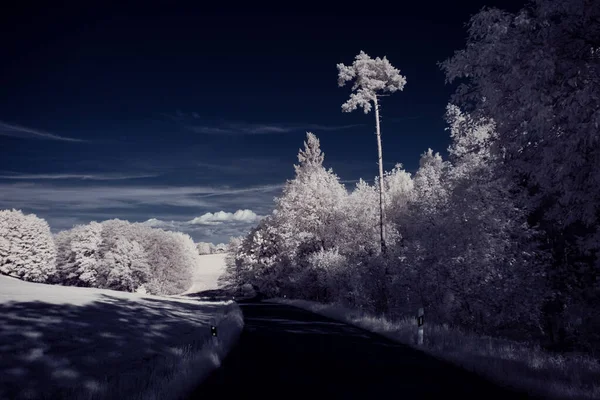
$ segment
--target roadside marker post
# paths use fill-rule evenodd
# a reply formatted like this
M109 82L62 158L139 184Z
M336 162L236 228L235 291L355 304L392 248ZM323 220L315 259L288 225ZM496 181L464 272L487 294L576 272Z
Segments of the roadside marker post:
M211 335L213 339L213 341L215 341L217 337L217 328L216 324L215 319L211 319L211 326L210 324Z
M423 345L424 325L424 308L419 308L418 311L417 320L418 330L417 341L418 345Z

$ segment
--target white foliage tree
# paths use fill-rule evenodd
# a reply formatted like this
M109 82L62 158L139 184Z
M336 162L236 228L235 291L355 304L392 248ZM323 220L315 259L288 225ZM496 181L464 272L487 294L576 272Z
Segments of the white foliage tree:
M143 244L150 267L150 278L145 288L150 294L163 294L170 295L182 293L188 289L192 283L192 271L202 262L192 239L189 235L178 232L170 232L157 229L153 229L145 235Z
M116 219L101 222L102 227L100 232L101 240L99 247L99 258L96 265L95 287L134 292L149 279L149 267L146 256L140 243L145 232L153 228L132 224L127 221ZM89 233L93 233L90 229Z
M312 253L308 256L308 263L315 279L307 280L306 283L310 285L310 288L305 288L310 293L316 293L316 301L329 302L335 300L349 300L344 297L351 291L351 276L348 275L349 270L346 257L340 253L337 247L326 249L321 249L316 252Z
M344 205L344 209L343 213L346 217L342 219L343 228L339 232L340 241L339 245L344 254L375 254L380 247L379 238L379 217L378 206L379 196L377 188L360 179L353 190L349 195Z
M124 236L118 236L111 241L110 246L103 255L102 263L106 264L107 275L105 279L104 287L112 289L133 292L146 283L150 277L150 267L144 250L140 243Z
M293 275L286 269L290 266L290 261L284 248L287 244L280 235L278 230L274 225L273 216L267 216L244 238L237 251L235 258L237 269L236 273L244 283L258 287L260 291L268 295L277 296L285 294L292 295L289 291L296 283Z
M414 187L414 183L410 173L404 170L402 164L398 164L390 171L386 172L384 176L385 202L386 215L388 220L385 225L385 229L387 233L387 242L393 245L397 243L402 237L401 231L404 224L404 219L407 212L408 206L415 196Z
M342 63L338 63L338 86L344 86L347 82L354 81L350 98L342 106L342 112L351 112L361 107L366 115L371 109L373 104L375 109L376 131L378 150L378 157L380 184L380 232L381 248L384 252L386 244L385 240L384 221L385 217L384 206L384 179L380 125L379 106L378 97L384 93L393 93L404 88L407 79L400 74L399 70L392 66L386 57L373 59L361 50L352 65L347 66Z
M244 281L244 277L242 269L242 263L239 261L237 256L241 249L245 237L241 236L239 237L231 237L226 249L225 267L225 271L219 278L219 284L229 288L239 290L245 282Z
M57 283L69 285L95 287L97 283L98 264L101 257L100 250L100 246L102 242L102 224L95 222L90 222L89 224L83 225L79 225L69 230L59 232L55 237L55 241L57 248L57 273L53 281Z
M126 291L139 291L160 295L178 294L188 289L191 284L192 270L201 262L194 241L187 235L177 232L170 232L150 227L144 224L132 223L122 220L114 219L100 223L92 222L86 225L81 225L55 235L58 248L58 272L53 282L69 285L86 286Z
M283 191L282 196L276 199L276 212L274 219L280 234L287 238L286 243L295 243L292 248L290 256L295 259L301 242L312 243L316 249L333 247L336 240L337 227L342 217L343 207L348 193L332 170L326 170L323 166L324 155L321 150L319 141L315 135L309 132L305 144L305 148L298 153L299 165L295 165L296 177L292 180L288 181Z
M311 254L320 251L327 251L336 247L341 240L339 235L347 196L347 191L333 172L323 167L324 155L321 150L319 141L315 135L308 132L304 147L298 154L299 165L295 165L296 176L286 184L281 196L275 200L276 206L273 215L266 218L243 240L235 257L237 267L244 277L244 281L258 286L262 292L272 295L285 295L316 298L324 287L318 281L319 268L310 261Z
M0 273L33 282L46 282L55 272L56 248L47 222L33 214L24 214L21 210L0 210Z

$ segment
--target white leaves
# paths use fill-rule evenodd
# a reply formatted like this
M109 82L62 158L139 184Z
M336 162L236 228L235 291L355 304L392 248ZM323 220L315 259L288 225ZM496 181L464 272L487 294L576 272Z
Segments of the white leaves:
M64 284L80 286L94 286L96 283L98 265L100 258L100 245L102 241L102 225L96 222L92 222L86 225L79 225L69 230L61 232L55 236L55 240L58 252L57 263L57 274L54 281Z
M24 214L19 210L0 210L0 273L35 282L44 282L55 273L56 248L47 222L33 214Z
M105 287L113 289L134 292L141 286L148 281L150 274L150 267L143 247L136 240L129 240L122 236L116 238L112 245L104 255L102 262L108 264L106 268L108 271L106 278Z
M279 227L288 234L295 235L301 232L309 232L317 234L321 240L329 240L326 236L333 234L332 227L347 194L344 186L339 182L339 178L330 171L325 170L322 164L324 156L320 149L319 141L312 133L308 133L304 151L300 150L298 157L301 162L300 166L296 166L296 178L288 182L281 197L276 200L277 208L276 220ZM320 228L323 222L329 233Z
M342 63L338 63L337 65L338 73L338 86L341 87L345 86L346 82L350 81L356 77L356 69L351 66L346 66Z
M348 101L342 105L342 112L351 112L362 106L364 112L367 113L371 111L371 102L375 101L378 93L386 92L393 93L399 90L403 90L406 83L406 78L400 74L399 70L392 66L386 57L372 59L364 52L360 51L352 65L348 66L341 63L337 64L338 74L338 86L343 86L350 81L355 80L352 89L353 92Z
M324 158L324 154L320 148L320 142L318 138L311 132L307 132L307 138L304 144L304 150L300 149L297 157L300 163L300 167L296 167L296 171L318 168L322 167L322 165Z
M56 241L58 249L58 272L52 281L62 284L103 288L133 292L144 286L144 290L152 294L177 294L185 291L191 284L191 269L199 263L199 256L192 239L187 235L177 232L170 232L152 228L146 225L115 219L99 223L95 222L85 225L80 225L56 235Z

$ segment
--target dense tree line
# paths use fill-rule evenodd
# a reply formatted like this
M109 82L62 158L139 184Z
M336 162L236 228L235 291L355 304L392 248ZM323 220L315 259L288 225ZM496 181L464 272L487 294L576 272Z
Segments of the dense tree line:
M191 237L183 233L166 231L141 224L116 219L76 226L53 236L46 221L32 214L26 215L17 210L2 210L0 214L0 273L36 282L111 289L131 292L138 291L153 294L169 295L183 292L191 286L192 271L200 264L199 254Z
M339 302L373 312L401 316L423 305L434 320L484 333L543 338L548 345L596 350L600 342L600 230L600 143L600 2L536 0L516 14L485 8L470 20L467 46L441 65L449 81L462 80L447 109L446 119L452 140L447 161L430 149L422 154L418 171L412 176L399 165L383 177L388 252L379 251L378 224L378 178L372 183L361 181L349 194L332 170L325 169L318 139L310 132L300 154L295 178L288 182L271 215L261 221L249 235L231 242L227 276L232 284L251 283L270 295Z

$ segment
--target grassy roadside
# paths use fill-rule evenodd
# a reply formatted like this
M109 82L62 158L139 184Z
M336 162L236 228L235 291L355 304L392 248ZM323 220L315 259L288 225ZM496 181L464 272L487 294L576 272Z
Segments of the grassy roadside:
M174 347L170 354L162 354L154 357L146 362L143 368L137 368L101 384L94 391L86 390L74 391L65 397L77 400L100 400L122 398L137 400L169 400L184 399L215 369L219 367L223 359L237 341L244 325L243 315L238 305L230 301L215 318L218 334L217 338L210 336L210 325L206 327L197 340L182 346Z
M380 334L392 340L416 348L434 356L454 363L499 384L526 391L531 394L550 399L600 399L600 362L584 355L571 354L561 355L545 352L538 346L497 338L475 335L455 329L429 323L425 325L424 346L419 346L416 342L417 323L413 317L392 321L333 304L324 304L302 300L272 299L276 303L291 305Z

